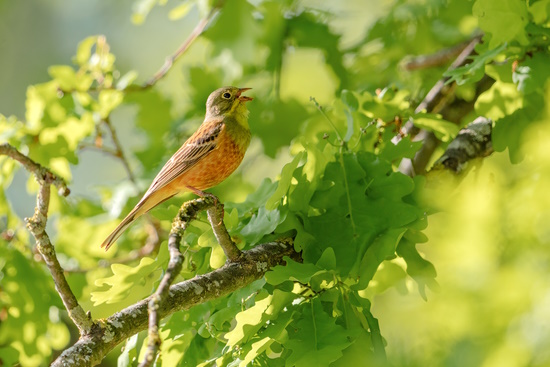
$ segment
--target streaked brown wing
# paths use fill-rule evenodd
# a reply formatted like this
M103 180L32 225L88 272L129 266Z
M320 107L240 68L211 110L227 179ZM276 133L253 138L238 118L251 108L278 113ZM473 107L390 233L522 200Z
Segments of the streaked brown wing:
M196 164L200 159L204 157L216 148L220 134L226 126L218 120L213 122L203 123L199 128L166 163L158 174L145 194L144 198L149 194L161 188L169 183L174 179L188 170Z

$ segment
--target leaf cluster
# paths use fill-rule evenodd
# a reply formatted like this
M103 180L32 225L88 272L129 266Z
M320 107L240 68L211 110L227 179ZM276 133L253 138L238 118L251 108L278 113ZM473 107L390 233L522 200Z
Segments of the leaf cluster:
M98 246L113 226L119 213L126 213L136 202L144 185L131 174L138 171L144 182L153 177L163 162L199 124L207 95L221 85L252 83L256 95L250 106L250 124L255 138L240 173L213 190L225 203L225 225L240 250L282 237L292 237L303 262L288 261L242 289L170 316L161 323L162 351L155 363L164 366L341 366L386 363L385 341L373 308L374 297L392 288L403 294L414 288L424 300L437 285L435 267L416 246L429 241L425 231L434 208L424 200L427 176L409 177L398 170L401 161L414 158L424 144L401 130L407 122L434 134L443 149L474 113L495 120L492 141L495 151L507 150L513 163L522 160L522 135L530 125L548 116L549 1L431 0L417 3L396 0L367 30L346 44L334 24L337 17L321 6L307 6L297 1L259 1L233 0L218 4L184 1L173 7L170 19L186 18L195 5L203 15L220 6L220 13L201 37L209 61L203 65L183 64L188 103L177 101L155 89L137 84L138 73L119 71L107 40L99 35L81 41L72 64L49 67L50 81L28 87L25 118L0 116L0 138L70 182L80 165L85 150L96 150L109 156L128 173L125 182L93 188L96 192L66 200L53 195L50 214L56 249L64 268L73 271L67 278L82 306L96 318L103 318L150 295L158 285L168 259L164 237L181 201L179 197L152 211L155 221L131 228L116 245L116 252L103 253ZM70 342L63 309L43 265L37 259L31 240L6 193L19 166L10 158L0 155L0 230L1 234L0 361L7 365L37 366ZM227 261L204 215L187 228L184 238L184 265L178 281L220 268ZM448 64L414 73L404 71L401 64L407 55L429 53L461 42L478 33L477 26L485 35L466 65L446 71ZM455 101L475 106L455 121L446 121L439 112L414 110L419 100L441 76L453 88ZM134 365L143 353L148 340L143 332L129 338L118 358L119 366ZM129 121L134 135L145 141L129 150L116 135L127 121L123 109L135 111ZM144 256L135 256L135 249L150 238L151 227L161 236L160 247ZM139 0L135 4L133 21L140 24L160 1ZM319 103L306 86L316 83L318 74L330 79L319 92L334 103ZM486 76L495 80L491 87L474 98L477 83ZM258 177L264 165L272 178ZM30 177L27 191L36 192L36 185ZM312 52L318 63L311 63L307 52ZM319 73L308 79L309 68Z

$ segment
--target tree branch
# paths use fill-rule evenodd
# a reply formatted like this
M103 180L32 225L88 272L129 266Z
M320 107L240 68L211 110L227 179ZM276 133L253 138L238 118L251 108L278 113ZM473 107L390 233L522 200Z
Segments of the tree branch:
M406 71L412 71L424 69L441 66L445 64L457 56L470 44L471 40L438 51L432 54L427 55L409 56L405 57L401 63ZM481 40L481 36L477 36L473 38Z
M434 113L441 113L444 119L458 123L473 107L473 103L464 104L454 100L454 96L455 84L449 85L446 84L448 76L440 79L428 93L424 99L415 109L415 113L419 113L425 110ZM429 162L436 148L439 146L440 142L432 132L421 130L415 127L413 121L408 121L401 130L401 133L392 139L392 142L397 143L404 135L416 135L413 140L416 141L423 141L423 145L412 160L408 159L402 159L399 169L402 173L412 176L418 174L424 173ZM481 40L481 36L476 36L470 41L447 70L452 70L464 64L470 56L475 51L475 47ZM478 96L489 88L494 81L490 78L486 76L476 85L476 96ZM460 108L453 107L456 103Z
M237 261L243 253L240 251L232 240L223 222L224 210L223 204L219 203L216 197L215 205L211 207L207 210L208 218L210 222L213 229L214 234L218 242L222 248L225 254L228 261Z
M184 258L180 251L180 245L184 232L191 221L195 219L199 212L213 205L213 201L207 199L200 198L183 203L173 223L168 242L170 256L170 260L165 274L155 293L150 298L148 305L149 318L148 331L148 343L144 358L139 367L149 367L153 362L162 342L159 333L159 322L158 311L162 305L166 300L170 286L181 271L183 260Z
M60 296L69 315L79 330L81 335L85 335L89 333L93 326L93 322L79 304L66 279L62 268L57 258L54 247L51 242L49 237L45 230L49 206L50 194L50 184L45 183L41 183L37 198L37 206L34 214L32 218L26 218L27 227L36 240L37 249L41 255L53 278L56 290Z
M173 54L167 57L161 68L143 85L138 87L138 89L148 89L154 85L168 73L177 59L185 53L190 46L204 31L206 27L219 10L223 7L225 0L218 0L213 6L206 17L202 18L188 37ZM130 85L129 89L131 89Z
M448 121L454 122L458 124L464 116L468 115L472 110L473 112L475 102L482 93L489 89L494 82L494 80L488 76L484 76L477 84L474 98L470 101L466 101L458 99L444 105L442 109L438 111L442 116L442 118ZM425 172L434 152L441 143L437 138L433 132L422 130L416 136L414 140L423 141L423 145L412 160L408 173L409 175L426 173Z
M492 121L484 117L479 117L461 130L455 139L450 143L442 157L437 160L431 171L447 168L455 173L460 173L465 167L468 161L480 157L485 157L493 153L491 137L492 131Z
M114 156L120 160L123 166L126 171L127 175L130 180L138 190L137 182L133 173L129 165L129 163L122 149L122 146L119 139L115 129L112 125L109 117L102 120L107 127L110 133L112 141L115 146L115 150L113 153Z
M48 169L42 166L18 151L17 149L8 143L0 144L0 155L6 155L22 164L25 169L34 175L39 184L52 184L58 188L58 193L63 196L67 196L70 194L70 190L67 186L66 182L61 178L53 173Z
M166 299L157 310L159 319L165 317L177 311L188 309L194 306L225 295L243 287L260 278L273 267L285 263L284 256L300 261L300 256L294 249L292 239L285 239L280 241L262 244L242 253L241 259L235 262L228 262L222 267L211 272L171 286ZM98 364L107 353L127 338L146 328L148 319L147 309L151 296L105 319L99 321L98 327L90 334L82 336L74 345L63 352L52 365L56 367L81 366L92 366Z
M37 248L49 270L54 281L55 287L69 315L79 330L81 335L85 335L90 332L93 326L92 321L80 306L65 277L64 272L56 256L55 250L45 229L47 221L50 198L50 187L53 183L62 195L67 195L71 192L67 187L65 181L50 171L18 151L19 150L6 143L0 146L0 154L5 154L21 163L29 172L33 173L40 186L37 198L37 205L33 217L25 219L27 223L27 227L35 239Z

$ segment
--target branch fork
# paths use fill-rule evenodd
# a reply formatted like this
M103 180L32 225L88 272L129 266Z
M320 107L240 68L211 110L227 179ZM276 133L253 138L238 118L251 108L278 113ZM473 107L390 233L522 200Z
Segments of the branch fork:
M215 235L227 258L228 262L235 262L242 258L242 253L232 240L223 222L224 208L216 196L211 194L203 197L185 202L181 207L173 222L168 241L170 259L165 273L156 291L150 298L148 302L148 343L144 358L139 366L142 367L152 366L162 342L159 332L159 324L160 322L159 311L163 305L167 302L170 287L181 271L184 257L180 250L180 246L183 235L190 222L195 219L200 211L206 210Z

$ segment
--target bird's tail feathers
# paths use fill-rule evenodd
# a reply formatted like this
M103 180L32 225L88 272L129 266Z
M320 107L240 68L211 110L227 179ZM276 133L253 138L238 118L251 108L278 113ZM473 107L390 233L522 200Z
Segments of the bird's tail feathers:
M148 196L145 196L120 223L113 231L104 241L101 246L102 248L105 247L106 252L122 234L134 221L142 215L149 211L154 205L150 201Z
M106 252L122 234L133 222L137 217L135 212L136 212L138 208L135 208L132 212L127 215L115 229L104 241L101 246L102 248L104 247Z
M121 222L115 229L105 240L101 246L103 248L107 251L122 234L134 221L157 205L170 198L176 194L176 192L170 192L168 193L156 191L150 194L146 194L134 208Z

